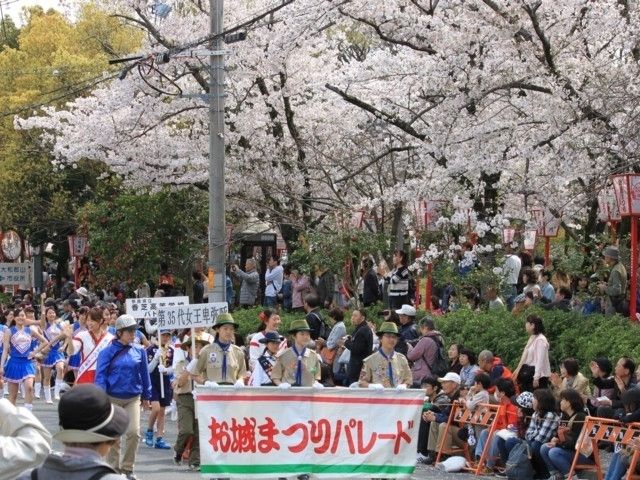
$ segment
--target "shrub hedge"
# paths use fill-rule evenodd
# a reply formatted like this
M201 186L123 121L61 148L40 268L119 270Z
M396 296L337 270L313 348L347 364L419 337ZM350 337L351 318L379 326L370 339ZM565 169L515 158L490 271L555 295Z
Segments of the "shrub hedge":
M588 373L588 363L597 356L605 356L614 363L620 356L628 356L640 363L640 325L620 316L591 315L586 317L576 313L553 310L546 311L534 307L517 317L507 312L474 312L467 310L461 310L436 318L437 327L444 335L446 344L457 343L463 344L477 353L487 348L503 359L504 363L513 368L517 365L527 338L523 323L527 315L533 313L539 314L543 318L547 337L550 342L550 353L552 370L558 371L560 363L564 358L572 357L577 359L583 372ZM258 316L260 308L246 310L236 310L233 314L237 322L241 325L239 331L243 336L256 330L259 323ZM283 313L282 320L281 333L286 333L292 320L304 317L302 313ZM368 309L368 318L374 318L378 326L382 320L378 314L382 308ZM344 317L347 330L351 330L348 311ZM418 320L425 312L418 312Z

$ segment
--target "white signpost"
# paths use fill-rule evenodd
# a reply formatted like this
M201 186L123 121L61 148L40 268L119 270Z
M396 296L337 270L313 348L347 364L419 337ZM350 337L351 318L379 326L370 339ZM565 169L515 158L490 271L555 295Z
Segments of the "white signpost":
M19 285L31 286L33 283L33 275L31 262L24 262L22 263L0 263L0 285L10 286Z
M226 302L211 303L161 307L158 310L157 319L158 331L203 327L211 327L219 314L228 312L228 306Z
M126 313L137 319L156 319L158 316L158 310L161 308L189 305L189 296L178 296L176 297L138 298L126 299Z

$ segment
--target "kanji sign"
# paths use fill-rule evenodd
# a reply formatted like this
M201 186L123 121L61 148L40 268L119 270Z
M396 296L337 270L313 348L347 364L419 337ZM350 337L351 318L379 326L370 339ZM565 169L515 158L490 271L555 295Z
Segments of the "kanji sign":
M25 262L21 263L0 263L0 285L19 285L28 286L32 285L32 264L29 262Z
M225 302L210 303L168 307L162 307L158 309L158 330L168 330L202 327L209 327L213 325L218 315L222 313L228 312L228 304Z
M126 299L126 313L131 315L137 319L156 319L158 316L158 312L159 308L189 305L189 296L178 296L176 297L141 298Z
M381 392L364 389L329 389L295 388L286 390L270 387L247 388L241 389L221 387L214 389L197 388L197 409L200 428L201 472L205 474L234 478L271 478L310 474L315 478L361 478L365 477L410 478L415 468L415 453L424 394L421 390L386 390Z

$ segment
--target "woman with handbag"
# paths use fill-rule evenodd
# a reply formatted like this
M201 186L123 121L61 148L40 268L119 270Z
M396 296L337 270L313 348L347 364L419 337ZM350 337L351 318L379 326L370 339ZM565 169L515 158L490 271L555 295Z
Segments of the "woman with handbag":
M513 373L513 377L516 378L521 391L532 391L538 388L547 388L549 385L549 379L551 375L551 371L549 357L549 343L544 334L545 330L542 318L536 315L530 315L526 318L525 327L525 331L529 334L529 338L523 352L518 366Z
M560 398L561 420L556 435L547 443L540 448L540 455L550 473L549 480L563 480L570 470L575 451L575 446L580 434L585 420L584 403L579 392L572 389L565 389L560 392ZM580 454L578 464L592 463L590 458Z

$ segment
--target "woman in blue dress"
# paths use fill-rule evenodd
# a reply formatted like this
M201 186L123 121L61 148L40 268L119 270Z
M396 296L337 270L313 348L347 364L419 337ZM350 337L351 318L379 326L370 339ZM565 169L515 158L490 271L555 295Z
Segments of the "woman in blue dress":
M64 352L61 348L62 344L60 340L62 332L63 322L58 318L56 310L52 307L47 307L42 310L41 323L41 327L45 337L50 345L44 350L49 352L42 361L43 373L43 384L45 401L49 404L53 404L50 385L51 381L52 369L55 368L56 374L54 393L54 400L60 400L60 388L63 383L65 360Z
M14 315L15 325L5 330L3 340L3 350L0 362L0 374L9 384L9 399L12 404L16 404L19 386L22 381L25 387L25 407L31 410L33 401L35 370L33 359L40 351L48 345L47 339L36 330L25 326L26 316L24 310L15 310ZM41 346L34 350L32 342L33 337L41 342ZM10 354L10 360L6 360Z
M86 322L89 312L89 308L86 306L82 306L78 312L78 320L72 324L74 338L78 332L86 329ZM78 352L77 354L69 356L68 363L68 369L73 371L75 377L82 360L82 353Z

